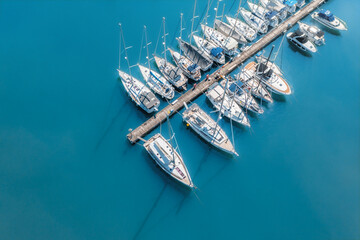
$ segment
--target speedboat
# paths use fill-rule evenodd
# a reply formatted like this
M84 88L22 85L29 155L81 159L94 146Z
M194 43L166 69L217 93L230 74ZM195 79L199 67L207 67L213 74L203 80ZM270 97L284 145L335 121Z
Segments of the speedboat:
M243 8L240 8L240 13L247 24L261 33L264 34L268 31L268 23L264 21L260 18L255 15L249 11Z
M185 185L191 188L194 186L189 173L183 160L180 154L176 150L162 135L158 133L145 142L143 146L150 155L161 168L170 176Z
M257 36L257 31L256 31L247 24L240 20L241 19L237 19L227 16L226 17L227 21L231 26L236 28L248 41L254 41Z
M160 102L158 98L152 93L150 89L146 87L146 85L142 83L142 82L126 73L118 69L118 73L121 81L125 89L130 97L136 104L138 106L148 113L151 113L157 111L160 104Z
M314 12L311 16L313 19L325 26L331 29L338 30L347 30L347 26L345 22L339 18L333 15L329 10L324 10L322 9L318 12Z
M207 38L213 42L219 47L221 47L226 55L233 56L237 55L239 53L237 49L238 45L237 41L231 37L227 37L222 34L218 31L212 28L205 25L201 24L202 31L203 31L206 37Z
M271 11L259 5L247 1L247 3L252 13L263 20L268 22L270 27L275 27L279 24L279 20L277 16L278 14L279 13L275 11Z
M286 18L288 13L287 8L285 5L278 1L274 0L259 0L260 4L265 8L271 11L275 11L278 12L278 16L281 21L284 21Z
M215 82L207 91L205 94L216 110L221 112L221 114L234 121L245 126L250 127L250 123L244 112L242 110L240 106L228 96L222 86L217 82Z
M199 81L201 77L200 67L196 64L191 61L191 60L177 52L170 49L168 49L175 62L179 68L183 71L184 75L191 79L196 80L194 81Z
M139 68L141 73L147 84L154 92L158 94L162 97L170 100L171 99L173 98L175 93L173 88L165 78L163 77L158 73L146 67L139 64Z
M221 21L217 19L215 19L214 23L215 29L227 37L231 37L241 44L246 44L247 42L246 38L235 28L226 23Z
M217 47L216 45L204 38L198 37L200 36L193 35L194 40L199 49L203 50L204 53L210 58L214 61L222 65L223 64L225 64L225 56L221 47Z
M255 72L256 76L264 83L269 90L277 94L287 95L291 94L291 88L283 77L275 73L271 68L267 67L267 65L261 62L257 64L255 62L251 62L247 65L247 69L251 69L250 70Z
M207 114L195 103L194 103L189 107L184 103L186 110L182 114L183 119L187 124L189 126L203 139L215 147L223 151L231 154L238 155L235 150L230 140L223 129Z
M220 85L225 89L226 86L226 93L231 97L229 98L233 98L235 102L245 109L249 110L255 113L262 114L264 111L260 106L255 100L251 94L247 90L243 82L239 81L241 80L236 81L229 76L228 75L229 80L228 84L226 84L226 80L221 80Z
M324 32L319 29L319 28L315 26L311 26L306 24L299 21L298 23L299 25L300 30L305 33L312 42L319 46L325 44Z
M317 49L315 45L310 41L308 37L305 33L298 29L294 32L291 32L286 35L287 39L300 49L305 52L310 52L314 53L317 52Z
M192 62L197 64L201 69L202 71L206 71L212 67L213 61L211 60L197 48L194 46L186 42L180 38L177 38L178 42L183 54L189 58Z
M263 85L259 79L255 77L255 72L250 69L249 68L248 70L246 65L239 74L235 75L235 80L239 80L243 83L244 83L246 89L250 91L252 95L266 102L272 103L273 101L272 97L270 93Z
M154 55L155 62L160 71L167 80L174 86L178 89L181 89L186 90L187 79L183 74L181 69L167 61L163 58L157 57L159 56Z

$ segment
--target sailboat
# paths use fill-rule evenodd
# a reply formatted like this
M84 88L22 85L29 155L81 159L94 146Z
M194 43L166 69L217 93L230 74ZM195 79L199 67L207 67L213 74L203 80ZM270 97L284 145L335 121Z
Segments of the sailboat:
M255 4L249 1L247 1L248 6L252 13L266 22L268 22L268 25L272 27L276 27L279 23L279 20L277 16L279 14L275 11L271 11L262 7L262 6Z
M233 145L223 129L207 114L195 103L194 103L189 107L184 103L186 109L182 115L183 119L200 137L213 146L223 151L231 154L238 155L235 150Z
M235 75L235 80L240 81L244 84L246 89L254 96L266 102L272 103L273 101L272 97L269 91L264 87L259 79L255 77L255 72L252 71L245 68L243 68L241 72L239 74Z
M243 34L243 35L247 40L252 41L257 37L257 31L250 27L250 26L239 19L238 18L234 18L227 16L225 16L226 19L232 27L235 27L239 32Z
M242 107L255 113L262 114L264 111L260 106L255 100L251 94L251 93L247 91L246 86L240 80L236 81L229 76L228 75L229 80L231 80L227 86L226 91L226 93L231 97L229 98L234 98L234 101ZM226 85L226 80L221 80L220 84L224 89Z
M173 132L167 115L167 121L169 126L170 140L171 143L167 140L159 133L155 135L145 142L143 145L146 150L159 166L170 176L188 187L193 188L194 186L189 173L183 160L182 156L177 151L178 147L175 136ZM176 148L173 147L176 143Z
M260 18L255 15L249 11L243 8L240 8L240 13L247 24L253 28L259 31L260 33L265 34L268 30L268 24Z
M171 49L167 49L170 53L177 66L182 70L184 75L191 79L195 81L199 81L201 78L201 74L200 70L201 70L199 66L191 61L191 60L177 52Z
M238 123L245 126L250 127L250 123L244 112L242 110L240 106L231 98L227 95L223 87L217 82L215 82L207 91L205 94L212 104L213 104L214 108L221 112L221 114Z
M174 96L174 90L167 80L158 73L152 70L151 71L150 62L148 44L147 37L146 26L144 26L145 39L146 43L148 65L148 67L138 64L141 73L147 84L154 92L158 94L162 97L168 99L172 99Z
M225 64L225 56L221 47L218 47L211 42L206 39L193 35L194 40L199 49L202 49L205 54L214 61L222 65L223 64Z
M233 27L228 24L217 19L215 19L214 23L215 29L224 35L224 36L233 38L234 39L239 43L242 44L246 44L247 42L246 38L244 37L242 33L238 31L235 27Z
M119 24L120 28L120 33L119 56L119 63L118 72L121 82L129 96L136 104L138 106L148 113L151 113L157 111L160 104L160 102L147 86L131 75L131 69L128 58L127 51L128 48L126 47L123 33L121 24ZM125 73L124 71L120 70L121 56L121 48L123 42L125 54L125 58L127 61L129 74Z
M165 23L165 19L164 17L162 22L163 26L163 33L164 31L163 39L164 53L163 51L164 57L164 58L159 57L154 54L154 59L157 66L160 71L165 78L174 86L179 89L187 90L186 89L186 87L187 79L180 68L172 64L168 61L167 62L167 57L166 38Z
M265 0L259 0L260 4L265 8L271 11L275 11L278 12L278 16L281 21L283 21L286 19L288 12L288 10L286 6L280 2L279 1Z

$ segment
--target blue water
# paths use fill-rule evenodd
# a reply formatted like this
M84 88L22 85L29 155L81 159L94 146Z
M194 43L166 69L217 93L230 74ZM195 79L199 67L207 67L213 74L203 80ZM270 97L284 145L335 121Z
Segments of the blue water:
M184 12L186 26L185 37L189 32L193 1L168 1L152 0L130 1L34 1L0 0L0 236L1 240L32 239L170 239L305 239L312 240L344 239L351 240L360 239L360 85L360 29L359 0L331 1L324 5L348 23L349 30L338 35L326 32L326 44L313 56L304 56L285 41L277 59L293 89L293 95L279 99L265 107L265 113L259 117L250 116L251 129L234 126L235 145L239 158L231 158L207 145L183 124L179 115L172 117L171 122L190 173L198 189L193 193L172 180L161 171L140 145L130 145L125 137L129 128L134 128L148 118L130 101L117 79L118 51L118 22L122 22L127 44L134 46L129 51L131 64L137 64L143 26L147 23L152 52L155 47L162 17L167 17L168 44L176 49L174 37L178 30L180 12ZM215 118L211 105L202 95L195 102ZM227 0L225 13L234 14L237 3ZM199 0L197 14L201 16L207 0ZM230 136L230 123L224 118L220 123ZM134 75L141 79L140 73L134 69ZM167 137L166 125L161 130ZM278 46L281 38L272 43ZM312 22L308 16L304 21ZM143 53L141 62L146 61Z

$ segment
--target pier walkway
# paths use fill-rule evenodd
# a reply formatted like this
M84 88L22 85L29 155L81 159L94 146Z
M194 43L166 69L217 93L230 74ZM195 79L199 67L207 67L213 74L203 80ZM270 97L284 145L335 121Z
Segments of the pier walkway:
M146 135L166 119L167 114L170 116L179 110L184 106L184 103L188 103L203 93L215 82L220 80L221 76L225 76L232 72L246 60L258 52L294 25L300 20L308 15L324 2L326 0L313 0L283 22L269 32L249 47L231 62L225 64L203 81L198 83L195 89L190 89L185 93L161 110L155 115L133 130L127 135L128 140L133 144Z

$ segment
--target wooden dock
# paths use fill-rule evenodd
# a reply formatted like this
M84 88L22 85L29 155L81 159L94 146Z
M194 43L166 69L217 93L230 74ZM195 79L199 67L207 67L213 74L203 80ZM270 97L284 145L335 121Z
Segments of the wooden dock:
M324 0L313 0L287 19L257 41L254 43L231 62L225 64L212 74L210 75L208 79L198 83L195 89L190 89L185 93L160 111L155 115L133 130L127 135L128 140L133 144L146 135L166 119L167 114L170 116L183 107L184 103L188 103L196 98L203 93L215 82L220 80L221 76L225 76L232 72L246 60L251 57L293 26L300 20L309 14L326 1Z

